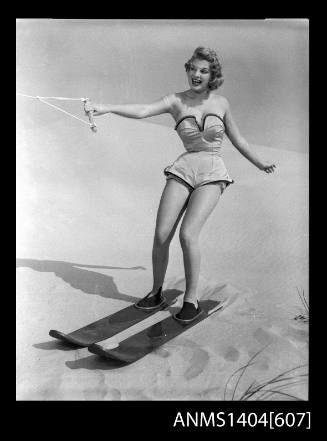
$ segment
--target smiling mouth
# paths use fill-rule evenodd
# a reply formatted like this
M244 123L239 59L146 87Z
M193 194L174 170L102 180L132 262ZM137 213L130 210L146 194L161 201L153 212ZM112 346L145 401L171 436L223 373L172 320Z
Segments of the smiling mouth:
M203 81L199 80L192 79L192 84L196 86L202 84L202 82Z

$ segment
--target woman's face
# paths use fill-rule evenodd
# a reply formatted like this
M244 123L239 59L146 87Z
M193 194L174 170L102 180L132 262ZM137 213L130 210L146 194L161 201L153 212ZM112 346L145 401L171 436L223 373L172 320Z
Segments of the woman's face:
M188 72L187 73L188 80L190 87L194 92L199 93L203 92L207 90L210 79L210 63L206 60L195 59L191 64Z

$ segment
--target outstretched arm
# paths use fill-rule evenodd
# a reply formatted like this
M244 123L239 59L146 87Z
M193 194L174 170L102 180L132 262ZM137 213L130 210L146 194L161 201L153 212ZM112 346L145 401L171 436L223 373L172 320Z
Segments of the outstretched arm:
M120 105L106 104L100 104L89 102L85 104L85 112L93 111L93 116L99 116L108 113L114 113L125 117L139 119L145 118L165 113L169 111L168 105L164 98L162 98L150 104L124 104Z
M227 136L240 153L244 156L257 167L262 170L268 173L272 173L276 167L276 165L272 163L272 161L262 159L257 156L254 151L250 148L248 143L245 138L241 135L239 130L232 116L229 104L226 99L226 111L224 117L226 132Z

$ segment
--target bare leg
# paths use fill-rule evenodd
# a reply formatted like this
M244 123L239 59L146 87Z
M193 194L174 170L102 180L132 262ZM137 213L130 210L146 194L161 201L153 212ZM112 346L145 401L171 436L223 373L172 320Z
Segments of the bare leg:
M219 185L204 185L194 190L191 195L183 221L180 230L180 238L183 254L185 272L186 286L184 301L190 302L197 306L197 289L200 272L200 266L201 260L199 242L199 237L202 227L217 204L221 194L221 190Z
M152 255L153 277L153 286L151 294L156 294L158 290L163 284L168 264L169 256L169 248L170 244L180 220L187 206L190 195L190 190L183 185L173 179L168 179L162 194L157 214L155 233L153 243Z

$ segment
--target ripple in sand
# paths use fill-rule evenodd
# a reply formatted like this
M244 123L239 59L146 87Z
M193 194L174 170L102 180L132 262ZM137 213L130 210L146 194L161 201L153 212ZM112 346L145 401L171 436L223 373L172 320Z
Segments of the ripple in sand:
M184 373L184 377L188 380L192 379L203 373L204 370L209 362L210 358L209 353L205 350L201 348L195 348L195 349L191 358L189 362L189 366Z
M302 343L308 343L309 334L307 329L298 329L290 326L285 334L286 337L289 337L298 341Z
M261 319L265 318L265 313L261 310L257 308L252 307L250 308L247 307L247 308L240 310L237 313L237 315L244 317L244 318L254 320Z
M194 342L185 339L180 343L184 344L173 345L167 346L173 348L173 352L163 348L159 351L156 351L155 354L168 361L167 368L163 377L160 376L160 382L165 381L169 378L180 378L182 377L187 380L190 380L201 375L204 371L210 360L210 356L207 350L199 346Z
M105 378L104 374L100 371L96 371L99 378L99 382L95 385L90 385L88 386L83 390L83 394L86 400L104 400L105 396L107 395L108 389L108 388L105 382Z
M268 370L270 367L270 365L268 361L264 361L260 363L257 366L256 365L257 369L261 370L265 371L263 370Z
M170 356L172 354L169 351L163 348L159 348L152 353L159 356L159 357L166 358Z
M39 387L37 387L37 396L35 399L43 401L50 400L61 400L62 398L62 392L61 390L63 382L62 379L62 375L57 376L59 377L51 378L44 383L44 384Z
M240 356L240 352L235 348L231 346L224 351L223 356L226 361L236 361L238 360Z
M210 388L203 391L199 398L199 399L206 400L218 400L221 395L222 391L221 392L221 387L212 387L214 388Z
M294 341L306 344L308 343L308 339L309 337L307 324L303 323L299 323L291 326L286 326L283 324L279 326L271 325L270 330L273 334L282 339L292 343Z
M124 397L125 400L148 401L152 399L142 391L140 390L131 390L126 393L126 397Z
M108 392L106 399L112 400L119 401L121 400L122 396L121 392L117 389L113 388L114 389L110 389Z
M256 329L253 335L258 342L265 345L272 343L274 340L273 336L262 328L257 328L259 329Z

